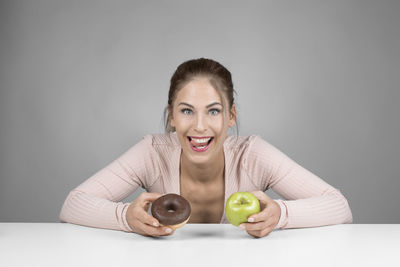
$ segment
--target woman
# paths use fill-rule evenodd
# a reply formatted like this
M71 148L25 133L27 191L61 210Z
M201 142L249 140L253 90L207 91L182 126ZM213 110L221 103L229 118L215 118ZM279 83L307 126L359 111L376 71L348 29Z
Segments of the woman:
M166 134L145 135L143 139L114 161L91 177L69 193L60 213L60 221L95 227L127 231L147 236L156 236L171 235L174 231L168 227L160 226L158 221L147 212L151 202L166 193L180 194L190 202L192 211L189 223L228 223L225 216L224 207L227 199L233 192L248 191L256 195L261 204L261 211L249 217L248 223L243 223L240 227L255 237L264 237L275 229L310 227L352 222L352 214L346 199L339 191L296 163L276 148L258 136L228 136L228 129L236 125L236 108L233 95L234 90L230 72L218 62L208 59L200 58L182 63L176 70L171 79L168 101L164 114L166 125ZM131 203L119 202L136 190L140 186L147 190ZM263 192L271 188L287 200L273 200Z

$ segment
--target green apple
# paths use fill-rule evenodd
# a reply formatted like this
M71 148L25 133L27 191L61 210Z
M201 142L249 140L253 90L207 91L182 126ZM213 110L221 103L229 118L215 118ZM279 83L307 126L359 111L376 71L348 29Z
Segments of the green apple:
M259 201L255 195L249 192L236 192L231 195L228 199L226 203L225 210L226 217L231 224L238 226L242 223L247 222L249 216L260 212L260 205Z

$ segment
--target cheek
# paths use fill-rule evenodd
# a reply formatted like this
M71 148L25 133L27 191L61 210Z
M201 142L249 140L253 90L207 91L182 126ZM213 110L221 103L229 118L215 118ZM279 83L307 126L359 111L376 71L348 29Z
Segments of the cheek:
M187 124L187 119L184 117L180 115L182 114L175 114L174 117L174 124L179 127L179 126Z

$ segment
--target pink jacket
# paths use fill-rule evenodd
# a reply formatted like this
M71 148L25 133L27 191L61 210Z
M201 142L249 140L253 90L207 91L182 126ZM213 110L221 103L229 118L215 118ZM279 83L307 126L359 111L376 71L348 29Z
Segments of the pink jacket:
M346 199L341 192L295 162L275 147L256 135L246 136L228 136L224 144L225 164L225 202L232 193L240 191L253 191L258 190L265 191L271 188L286 200L279 199L275 200L281 208L281 216L276 228L294 228L309 227L347 223L352 223L352 214ZM140 141L107 166L96 173L70 192L65 201L61 210L60 217L61 221L87 226L133 232L126 220L126 213L129 203L120 202L135 191L139 186L150 192L157 192L162 194L171 193L180 194L179 177L179 170L181 147L178 137L175 133L147 135ZM224 213L219 223L228 223Z

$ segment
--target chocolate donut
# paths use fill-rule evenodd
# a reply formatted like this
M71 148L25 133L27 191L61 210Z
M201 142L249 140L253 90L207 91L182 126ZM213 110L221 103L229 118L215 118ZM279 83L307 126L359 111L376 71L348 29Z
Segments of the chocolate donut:
M190 216L191 212L191 208L189 202L183 197L177 194L170 193L162 196L154 201L152 204L151 211L152 215L164 226L170 226L174 228L178 228L184 225L188 220Z

